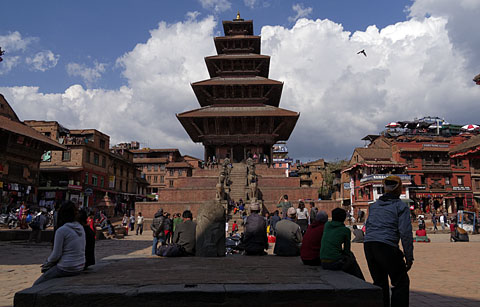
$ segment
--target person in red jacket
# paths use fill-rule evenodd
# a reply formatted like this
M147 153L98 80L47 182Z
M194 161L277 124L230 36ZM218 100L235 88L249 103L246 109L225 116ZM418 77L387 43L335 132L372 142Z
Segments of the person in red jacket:
M324 227L325 224L328 220L328 216L326 212L322 210L318 212L315 218L315 221L309 225L305 234L303 238L301 247L300 251L300 255L302 262L306 265L318 266L321 265L320 256L320 250Z

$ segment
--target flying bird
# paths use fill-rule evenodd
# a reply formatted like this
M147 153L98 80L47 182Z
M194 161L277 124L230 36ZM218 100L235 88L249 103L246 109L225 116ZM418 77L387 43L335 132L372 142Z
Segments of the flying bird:
M356 53L359 54L363 54L366 58L367 56L367 55L364 49Z
M478 74L478 75L474 77L473 81L478 85L480 85L480 74Z

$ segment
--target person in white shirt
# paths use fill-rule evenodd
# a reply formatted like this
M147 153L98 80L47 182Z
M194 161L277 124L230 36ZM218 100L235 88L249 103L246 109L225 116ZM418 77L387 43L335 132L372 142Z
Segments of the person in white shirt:
M300 227L301 229L302 235L305 234L306 231L308 227L309 221L309 216L308 209L305 208L305 205L303 201L300 201L296 210L297 216L297 223Z
M142 235L143 231L143 229L144 217L143 217L141 212L139 212L137 218L137 222L136 235L138 235L140 231L140 235Z
M58 215L58 225L59 227L55 233L54 244L53 250L47 260L42 266L42 275L35 281L34 285L37 285L48 280L55 278L73 276L78 275L85 268L85 251L86 239L84 229L82 225L76 221L77 217L77 209L74 203L68 201L63 204L59 210Z

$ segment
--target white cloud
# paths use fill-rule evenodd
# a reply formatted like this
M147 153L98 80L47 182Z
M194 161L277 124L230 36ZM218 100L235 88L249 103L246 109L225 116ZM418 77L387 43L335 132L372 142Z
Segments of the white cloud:
M102 75L105 71L106 63L99 63L95 61L93 67L87 67L86 65L77 63L70 63L66 65L67 73L71 76L77 76L81 77L86 85L90 88Z
M229 10L231 7L231 2L227 0L198 0L204 9L207 9L212 10L216 13L220 13Z
M37 38L29 37L24 37L17 31L10 33L6 35L0 35L0 46L5 52L2 63L0 65L0 75L5 74L11 71L15 66L19 65L22 61L20 54L24 53L29 45L38 40Z
M111 142L115 143L123 141L138 140L145 146L156 147L176 147L187 153L194 153L200 156L201 145L193 144L174 114L200 107L191 88L190 83L208 78L208 73L203 60L204 56L215 54L213 39L213 33L216 22L211 16L199 21L189 20L170 25L162 22L158 27L150 32L151 36L147 42L137 45L134 49L118 59L118 63L123 70L123 74L128 81L128 85L117 90L87 89L79 85L72 85L64 93L44 94L36 87L19 86L0 89L21 119L57 120L68 128L95 128L111 136Z
M29 37L23 38L21 34L17 31L15 31L3 36L1 34L0 37L0 45L2 49L9 53L12 52L21 51L25 51L28 45L35 41L39 40L38 39L33 37Z
M449 26L452 20L449 16L431 13L432 17L418 17L380 29L372 26L352 34L333 21L300 19L290 28L279 26L266 26L262 28L262 53L271 56L270 78L285 82L280 107L301 112L300 119L289 141L290 154L296 158L342 158L351 155L353 147L361 145L360 139L367 134L378 133L387 122L398 120L406 120L428 115L445 117L451 123L479 123L477 112L480 99L480 89L471 81L473 77L467 64L470 59L460 43L453 39ZM64 93L44 94L38 88L21 86L0 89L22 119L38 119L57 120L69 128L95 128L111 136L113 142L137 140L151 147L178 147L185 153L192 153L201 156L201 146L193 144L174 114L199 107L189 83L209 78L203 57L215 54L213 38L216 22L211 16L200 20L187 17L186 21L173 24L160 23L158 27L150 32L151 37L147 42L140 44L117 60L129 84L117 90L85 89L79 85L72 85ZM362 49L366 50L368 57L355 54ZM472 29L476 20L471 19Z
M287 19L291 22L294 22L300 18L308 17L312 12L314 8L308 7L305 8L303 4L294 4L292 7L293 11L297 14L294 16L292 16Z
M5 74L9 72L16 66L20 63L20 57L18 56L11 56L5 55L1 57L5 59L0 63L0 75Z
M480 70L480 58L478 55L480 48L480 37L477 32L478 25L478 21L480 14L480 1L476 0L459 0L455 1L445 0L416 0L409 10L410 17L420 19L426 16L439 16L448 20L446 27L449 38L454 45L455 50L463 55L466 59L471 73L476 75Z
M281 106L301 112L300 120L291 138L290 151L301 150L300 157L312 152L318 156L343 157L350 155L352 146L361 145L360 140L365 134L378 133L387 122L395 120L406 120L427 115L437 115L445 117L451 122L478 122L477 118L467 110L477 109L480 92L475 86L464 67L465 59L457 54L445 28L447 21L441 17L432 17L421 20L411 20L386 27L380 30L373 26L368 27L366 31L359 31L352 34L344 31L341 25L328 20L314 20L301 19L290 29L279 26L262 28L262 52L272 55L271 66L271 77L285 82ZM355 54L362 49L366 50L368 57Z
M257 2L257 0L244 0L244 4L245 6L251 8L252 10L255 6Z
M186 15L187 20L192 21L197 19L197 18L201 13L197 11L189 11L191 12L187 12Z
M55 55L52 51L48 50L46 50L37 53L31 57L27 57L25 61L29 65L30 65L33 70L41 71L43 72L56 66L58 62L60 56L59 55Z

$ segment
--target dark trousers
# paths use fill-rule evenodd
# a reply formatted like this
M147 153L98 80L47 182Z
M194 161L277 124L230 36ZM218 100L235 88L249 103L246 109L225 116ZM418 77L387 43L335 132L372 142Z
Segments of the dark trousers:
M310 260L306 260L302 259L302 261L304 265L315 266L319 266L321 265L321 261L320 258L315 258L317 259Z
M392 286L391 307L402 306L409 306L409 278L406 269L406 265L404 261L404 256L402 252L399 248L380 242L364 242L364 250L370 273L375 285L381 287L383 291L383 301L385 307L390 307L389 283L388 278L389 276Z
M141 236L143 232L143 224L137 224L136 235L140 234L139 233L139 231Z
M351 252L342 256L342 258L338 260L333 262L326 260L321 261L321 265L323 269L330 270L340 270L344 272L354 276L360 279L365 280L365 279L353 253Z

